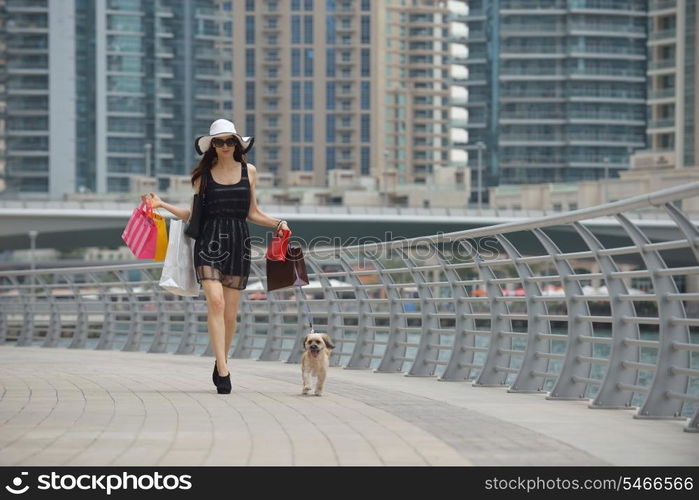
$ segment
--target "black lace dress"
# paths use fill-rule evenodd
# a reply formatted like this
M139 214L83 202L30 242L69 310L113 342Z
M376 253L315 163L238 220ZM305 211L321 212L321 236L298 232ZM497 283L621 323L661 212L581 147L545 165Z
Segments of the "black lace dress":
M250 270L250 245L249 232L246 218L248 213L250 198L250 185L246 165L243 161L240 181L235 184L220 184L215 181L209 169L202 175L206 175L205 197L201 232L194 244L194 264L198 284L203 280L219 280L224 287L242 290L246 288Z

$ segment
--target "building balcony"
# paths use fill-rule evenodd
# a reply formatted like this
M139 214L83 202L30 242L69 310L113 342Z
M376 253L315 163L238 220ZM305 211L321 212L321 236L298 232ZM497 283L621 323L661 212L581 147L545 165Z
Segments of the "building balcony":
M677 6L677 0L650 0L648 7L650 16L661 13L659 11L663 11L662 13L666 13L669 11L676 10Z
M486 15L485 11L481 8L482 9L469 9L468 15L460 15L457 17L466 21L482 21L486 19Z
M577 34L586 35L584 34L603 35L612 37L635 38L646 38L646 31L637 27L624 26L624 25L593 23L586 22L584 23L572 23L569 28L569 34L575 35Z
M648 43L652 44L656 42L675 42L677 35L676 29L668 29L670 30L652 31L648 36Z
M649 74L654 73L658 73L662 71L667 71L669 70L674 71L676 68L676 63L675 59L668 59L662 60L653 61L648 64L648 69L647 73Z
M4 7L8 13L44 13L48 12L48 8L46 4L45 0L36 0L30 1L26 0L20 4L8 3Z
M468 35L465 39L469 42L477 42L481 41L485 42L487 39L486 32L483 30L475 30L469 29L469 31Z
M548 37L557 36L562 36L566 35L565 25L557 25L553 26L540 24L541 25L533 24L503 24L501 27L501 35L506 35L510 36L519 35L530 35L535 34Z
M574 12L579 11L619 11L619 4L618 0L574 0L570 6L570 10ZM645 12L642 3L631 4L630 8L627 4L622 4L624 13L627 14L633 13L639 16L644 16Z
M673 118L667 118L652 120L648 121L648 130L651 131L657 132L661 130L668 130L666 129L674 130L676 125L676 120L673 116Z
M649 91L648 96L648 101L665 100L674 100L676 92L675 88L673 87L671 88L657 89Z

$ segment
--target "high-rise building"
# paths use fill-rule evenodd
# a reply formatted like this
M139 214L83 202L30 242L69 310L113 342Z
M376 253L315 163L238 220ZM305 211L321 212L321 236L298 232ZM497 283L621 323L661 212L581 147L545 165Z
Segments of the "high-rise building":
M233 34L235 76L233 80L235 122L248 134L256 136L258 161L265 171L274 173L276 185L304 184L325 185L333 169L351 170L358 176L373 176L381 182L389 177L399 183L425 183L435 168L453 165L449 132L449 51L448 12L446 1L416 0L409 2L397 0L248 0L232 2L236 28Z
M699 119L698 88L699 54L696 37L699 27L696 2L692 0L649 0L650 33L648 39L649 64L648 69L648 100L650 120L648 124L649 154L641 154L635 159L648 166L681 168L697 166L696 148L699 143L699 130L696 125Z
M478 142L484 143L483 168L488 184L526 184L544 182L564 182L601 178L628 167L628 159L634 150L644 148L646 143L646 65L647 1L641 0L471 0L469 4L468 71L469 149L474 150ZM469 165L476 176L476 154L469 154Z
M454 75L455 61L465 57L465 44L450 41L450 4L459 4L464 11L466 3L438 0L55 0L7 0L0 21L7 24L0 36L8 42L0 57L6 57L7 87L0 100L7 100L6 194L58 198L76 192L114 193L127 192L135 175L159 177L162 190L169 175L188 175L198 158L192 147L194 136L206 133L212 120L221 117L232 118L241 134L255 136L256 144L248 158L278 186L301 185L326 186L334 169L379 179L379 189L394 184L429 183L437 169L467 166L463 151L453 151L466 144L465 130L458 131L451 119L464 122L466 114L452 111L464 104L464 86L455 98L451 87L464 78L465 70Z
M231 113L231 62L232 10L229 3L217 0L7 0L2 11L0 38L6 42L0 56L5 59L5 88L0 98L7 103L5 114L5 179L8 186L4 194L61 198L64 194L85 191L100 193L128 191L133 175L150 175L162 179L170 175L190 173L196 158L192 145L196 133L205 133L214 117Z

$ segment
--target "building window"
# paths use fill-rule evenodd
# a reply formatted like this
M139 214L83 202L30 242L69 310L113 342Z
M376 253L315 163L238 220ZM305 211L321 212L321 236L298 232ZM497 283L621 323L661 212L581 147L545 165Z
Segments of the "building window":
M292 109L301 109L301 83L297 81L291 83L292 86L291 91L292 105Z
M255 109L255 82L246 82L246 107L249 109Z
M255 115L253 114L247 114L246 117L246 124L245 135L248 136L254 136L255 132Z
M336 21L335 16L329 15L326 19L326 44L336 44Z
M305 0L304 5L304 9L307 11L312 12L313 10L313 0Z
M313 109L313 81L305 81L304 84L304 109Z
M364 113L361 117L361 142L370 142L370 115Z
M307 15L309 16L304 16L304 42L307 44L313 44L313 16Z
M326 0L326 11L335 11L336 9L336 0Z
M300 11L301 9L301 0L292 0L291 7L292 11Z
M297 142L301 142L301 115L297 114L291 114L291 131L292 141Z
M304 148L304 170L307 171L313 171L313 147L311 146L307 146L305 147Z
M301 171L301 147L297 146L292 146L291 150L292 154L292 162L291 167L292 171Z
M301 49L292 49L291 51L292 59L291 57L292 69L292 76L297 77L301 76Z
M369 44L371 42L370 31L370 16L361 16L361 43L365 44Z
M371 1L369 0L362 0L361 3L361 10L364 11L370 11L371 9Z
M305 52L304 75L304 76L311 77L313 76L313 65L314 53L313 49L306 49Z
M336 141L335 133L335 115L326 115L326 142L332 143Z
M362 81L361 84L361 109L370 109L370 82L366 82Z
M370 148L366 147L362 147L361 150L360 171L361 175L370 175Z
M246 11L250 12L254 12L255 8L255 0L246 0Z
M255 20L254 16L246 16L246 44L255 44Z
M370 77L370 49L361 49L361 77Z
M291 18L291 44L301 44L301 16L297 15L293 15Z
M332 170L336 168L336 155L335 148L333 147L327 147L326 150L326 169L328 170Z
M336 102L335 91L335 86L336 88L335 82L327 82L326 87L326 109L330 110L335 109Z
M305 134L304 138L305 142L313 142L313 114L306 114L304 117L304 130Z
M255 49L246 49L246 77L255 77Z
M336 69L335 56L336 54L335 49L327 49L326 56L326 76L330 77L334 77L336 74Z

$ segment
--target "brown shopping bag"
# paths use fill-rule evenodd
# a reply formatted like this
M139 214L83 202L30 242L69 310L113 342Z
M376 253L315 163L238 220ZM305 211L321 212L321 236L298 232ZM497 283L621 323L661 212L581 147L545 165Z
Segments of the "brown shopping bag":
M293 286L301 286L309 284L306 265L301 247L293 247L289 246L287 248L285 261L266 259L267 291L271 291L286 288Z

